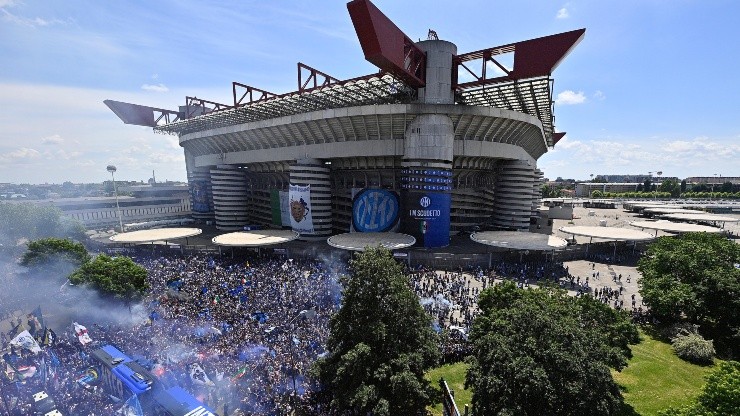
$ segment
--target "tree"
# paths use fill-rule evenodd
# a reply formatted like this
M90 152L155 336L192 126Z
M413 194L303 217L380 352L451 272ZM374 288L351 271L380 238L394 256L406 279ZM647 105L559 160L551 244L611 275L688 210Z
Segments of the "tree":
M670 197L671 196L678 196L680 193L680 186L679 182L675 179L665 179L660 185L657 190L660 192L668 193Z
M740 406L740 362L734 361L727 361L719 364L718 368L708 375L704 386L695 403L680 409L672 408L659 413L662 416L713 416L736 415Z
M68 277L71 283L87 285L105 294L129 300L141 297L148 288L146 269L134 262L131 258L124 256L118 256L113 258L101 253L92 260L85 263Z
M681 181L680 186L680 191L682 194L686 192L687 188L687 183L685 179Z
M643 277L638 282L644 303L649 306L651 313L666 323L685 321L699 325L700 331L706 338L714 340L720 354L729 348L731 354L735 356L740 352L740 295L740 270L734 266L740 262L740 246L720 235L705 233L686 233L679 238L661 237L648 247L646 255L641 258L637 266Z
M22 203L0 202L0 240L0 244L7 243L14 245L21 239L27 239L32 240L47 237L71 237L79 240L85 237L84 233L85 229L80 222L65 216L59 208L47 206L36 205L26 202Z
M358 415L425 415L425 407L433 401L433 389L423 374L435 365L439 357L436 336L431 325L431 318L424 312L417 297L411 289L401 267L393 258L389 250L382 248L369 248L363 253L356 255L350 263L351 275L342 278L344 289L341 309L331 319L328 346L329 355L315 364L313 372L320 382L326 399L332 409L339 414Z
M86 249L81 243L70 240L50 237L29 242L27 246L27 250L22 257L21 264L25 266L40 266L56 260L70 261L74 266L79 266L88 261L90 257Z
M653 185L652 180L652 178L648 178L644 181L643 186L643 190L646 192L648 192L652 190Z
M625 367L631 353L628 345L639 341L638 330L625 313L614 310L588 296L576 298L557 288L519 289L510 281L483 291L479 303L481 313L474 322L469 340L472 344L473 354L468 360L470 365L466 378L466 387L473 390L472 407L473 415L612 415L620 409L623 401L620 391L610 372L610 367L619 370Z

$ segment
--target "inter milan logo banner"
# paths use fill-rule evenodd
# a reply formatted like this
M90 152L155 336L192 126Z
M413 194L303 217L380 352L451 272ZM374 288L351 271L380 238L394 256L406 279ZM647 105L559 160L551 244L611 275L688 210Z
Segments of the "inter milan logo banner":
M350 231L365 232L382 232L391 231L395 229L398 223L399 211L399 199L396 193L388 190L380 189L359 189L353 188L353 197L352 226Z
M310 186L289 185L289 196L290 218L291 226L293 230L302 234L314 234L314 229L311 206L310 191Z

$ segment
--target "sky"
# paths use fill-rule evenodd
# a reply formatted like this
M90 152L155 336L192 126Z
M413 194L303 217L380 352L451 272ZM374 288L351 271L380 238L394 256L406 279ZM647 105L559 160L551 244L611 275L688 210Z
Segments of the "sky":
M186 180L184 157L176 136L153 133L152 128L124 125L102 102L109 99L175 110L189 96L230 103L232 80L276 93L297 91L296 62L302 62L342 80L378 71L364 58L344 1L327 0L239 1L191 1L187 0L131 1L68 0L64 1L0 0L0 182L24 183L99 182L108 179L107 164L117 165L116 180L148 180L154 171L157 180ZM728 0L510 1L489 0L425 1L375 0L375 4L412 39L425 39L430 28L457 45L459 54L586 27L586 36L554 72L555 128L568 134L537 162L548 178L588 179L590 174L644 174L661 171L664 176L740 176L740 24L740 2Z

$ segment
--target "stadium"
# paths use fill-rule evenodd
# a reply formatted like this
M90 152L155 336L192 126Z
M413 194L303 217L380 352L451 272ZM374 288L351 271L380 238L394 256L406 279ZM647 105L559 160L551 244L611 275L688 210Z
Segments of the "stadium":
M542 174L536 162L566 134L555 131L552 72L585 35L584 29L459 54L455 43L439 39L431 29L427 40L414 42L368 0L353 0L347 6L366 59L378 67L380 72L343 81L299 62L297 91L278 94L237 82L232 82L233 102L227 104L191 97L176 111L108 100L104 101L125 123L153 127L156 132L177 135L184 150L194 218L214 222L219 230L240 230L249 226L292 228L305 240L323 240L337 233L399 231L411 235L424 247L448 246L451 234L478 229L507 230L528 230L539 209Z

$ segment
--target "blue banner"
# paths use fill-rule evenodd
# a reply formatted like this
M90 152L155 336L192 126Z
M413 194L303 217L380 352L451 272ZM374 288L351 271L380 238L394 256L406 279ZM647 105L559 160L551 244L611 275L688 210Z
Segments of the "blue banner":
M384 232L392 230L398 220L399 208L399 200L397 194L391 191L380 189L363 189L356 194L353 199L352 224L355 232Z
M190 189L192 201L192 211L202 213L206 213L210 211L208 198L207 191L207 181L201 180L196 181L190 181Z
M404 232L413 236L425 247L443 247L449 245L450 235L450 216L451 194L436 192L424 192L404 191L404 199L403 224L402 228Z

